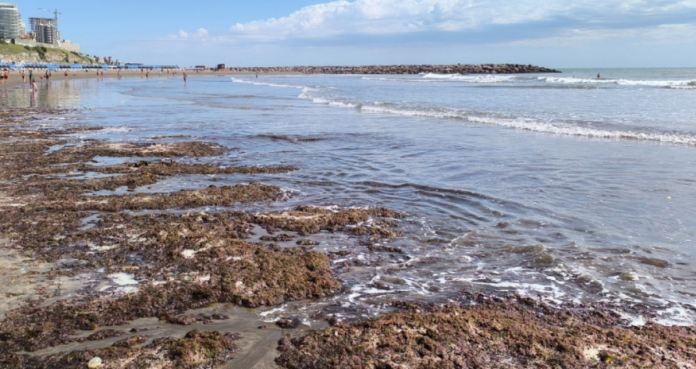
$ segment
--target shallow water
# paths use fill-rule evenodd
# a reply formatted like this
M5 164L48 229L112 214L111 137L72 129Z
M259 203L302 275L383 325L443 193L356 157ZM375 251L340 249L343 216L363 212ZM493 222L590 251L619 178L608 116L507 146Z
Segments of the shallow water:
M334 234L318 234L321 251L351 250L355 253L334 263L338 277L346 282L345 292L327 300L294 303L270 310L267 320L280 315L300 315L308 323L329 313L349 318L369 316L387 311L391 299L445 301L462 290L499 293L516 292L560 302L609 302L650 305L665 324L692 324L696 315L696 133L696 69L691 69L601 70L603 79L596 80L597 71L573 70L557 75L484 76L283 76L191 78L187 87L176 78L108 80L56 81L33 97L22 88L0 94L3 105L84 108L79 120L109 128L72 138L77 142L89 138L136 141L158 136L191 136L236 149L220 157L186 160L227 165L287 164L300 168L297 172L259 176L189 176L137 190L153 192L255 180L284 187L292 196L282 203L244 205L250 211L282 210L297 205L386 206L409 214L399 223L406 236L389 243L404 249L405 255L371 254L350 237ZM47 121L42 124L59 125L65 121Z

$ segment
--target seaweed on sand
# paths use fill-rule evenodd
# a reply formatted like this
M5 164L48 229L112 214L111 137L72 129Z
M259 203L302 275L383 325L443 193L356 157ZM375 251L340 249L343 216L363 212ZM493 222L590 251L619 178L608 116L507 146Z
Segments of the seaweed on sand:
M365 208L331 209L307 206L299 206L293 210L278 214L257 214L253 221L272 233L278 230L292 231L304 236L317 233L323 230L333 232L343 231L358 235L370 235L371 240L376 240L400 237L401 233L393 229L397 226L395 219L403 218L402 214L386 208Z
M148 341L147 337L137 336L115 343L111 346L97 349L76 351L61 355L37 356L14 355L0 356L0 367L18 369L83 369L91 359L98 357L102 359L104 369L128 368L133 369L160 368L185 369L196 369L213 368L228 361L238 349L234 341L239 338L231 334L222 334L216 331L208 332L193 329L182 338L163 338L154 340L148 344L142 345Z
M552 308L529 298L513 297L505 299L488 298L478 294L461 304L453 303L444 306L427 308L414 306L408 311L354 324L342 324L295 339L284 338L280 343L281 356L275 361L282 367L295 369L306 368L530 368L690 368L696 360L696 330L692 327L668 327L650 324L642 327L627 327L618 314L602 313L606 309L578 308Z

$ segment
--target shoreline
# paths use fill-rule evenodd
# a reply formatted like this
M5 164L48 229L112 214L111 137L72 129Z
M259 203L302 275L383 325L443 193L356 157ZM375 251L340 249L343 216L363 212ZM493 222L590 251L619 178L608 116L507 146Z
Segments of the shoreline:
M464 65L458 64L456 65L399 65L345 66L323 66L269 67L232 67L218 71L207 70L203 71L187 71L188 77L205 76L291 75L335 75L339 74L370 75L413 75L430 73L437 74L481 74L486 75L509 74L554 73L563 73L557 70L530 65L508 64L496 64ZM64 72L60 70L53 73L52 82L79 79L116 79L118 72L114 70L105 71L104 76L98 75L96 70L82 71L73 72L69 71L68 77L64 77ZM18 71L11 71L10 80L0 84L0 88L15 87L24 84L28 85L28 75L26 83L21 81L21 76ZM184 71L180 70L175 74L164 72L160 75L160 71L150 71L150 78L183 78ZM139 77L144 78L141 71L121 71L122 77L128 78ZM38 71L38 78L42 75L43 71ZM42 83L42 79L38 79L36 83Z
M143 143L88 142L85 146L69 146L45 155L52 146L69 144L64 135L100 130L98 126L71 124L50 126L52 119L71 112L55 110L40 111L49 119L41 132L35 129L36 110L18 109L4 112L0 126L0 151L4 155L0 185L2 217L0 237L11 239L11 245L0 245L36 262L56 267L33 275L55 281L86 277L86 283L69 286L60 283L23 296L26 307L9 310L1 321L0 364L21 368L48 361L69 367L83 367L92 356L101 356L108 368L129 360L151 360L152 349L167 353L168 364L193 361L180 347L199 347L209 361L191 363L192 367L275 367L275 356L285 368L359 367L366 365L431 365L450 367L500 362L514 365L602 365L607 364L679 367L696 357L696 348L687 346L696 336L694 327L631 326L607 306L551 307L529 299L463 295L455 306L424 306L406 301L394 301L395 313L365 322L342 323L332 316L318 317L334 327L309 331L291 317L265 324L251 308L338 294L343 283L333 279L329 262L341 255L325 255L311 251L311 235L321 231L340 232L366 241L399 237L397 213L387 209L329 211L308 206L281 213L246 214L234 210L238 202L282 201L277 188L261 184L220 186L160 194L141 194L136 189L184 174L257 174L295 171L289 167L243 167L221 168L209 164L171 164L172 159L217 156L228 149L200 141L158 137ZM134 191L95 198L83 194L126 186ZM128 164L92 166L95 157L126 158ZM207 205L226 206L226 212L207 214L194 210ZM125 215L124 211L159 210L165 214L151 216ZM265 229L270 234L250 243L255 225ZM298 247L286 250L277 245L293 239ZM376 220L371 227L356 226L369 217ZM197 330L220 333L216 335L189 334ZM401 347L407 347L414 355L397 354ZM466 343L474 341L483 346L466 349ZM138 255L137 262L129 261L129 255ZM387 249L374 252L398 253Z
M59 72L55 72L51 79L51 83L63 82L75 80L91 80L95 79L102 80L117 80L117 71L108 71L104 72L104 76L97 76L95 71L90 71L89 73L79 72L74 76L71 73L67 79ZM227 71L223 72L207 71L202 72L189 72L188 77L193 78L207 76L217 76L221 77L232 76L243 76L256 75L252 72L231 72ZM10 79L4 83L0 84L0 89L6 89L24 86L28 88L29 86L27 74L27 82L22 82L21 76L16 70L10 73ZM151 74L149 79L168 78L177 78L183 80L183 73L180 71L175 75L163 73L161 76L157 73ZM122 78L140 78L145 79L145 76L141 77L140 71L134 72L121 72ZM301 73L270 73L267 75L297 75ZM36 81L39 87L44 83L41 79Z

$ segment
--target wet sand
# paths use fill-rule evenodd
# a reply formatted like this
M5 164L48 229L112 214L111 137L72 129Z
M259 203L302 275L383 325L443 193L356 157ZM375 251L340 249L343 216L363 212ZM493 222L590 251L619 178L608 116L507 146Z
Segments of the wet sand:
M87 72L79 71L73 77L72 73L66 78L62 72L54 72L51 80L52 82L70 80L95 79L118 79L118 71L105 71L103 76L97 74L96 70L91 70ZM207 70L202 72L190 71L186 71L189 78L209 76L232 76L255 75L255 72L213 71ZM13 88L24 84L29 86L29 78L27 73L25 82L22 81L22 77L18 71L11 71L9 81L0 84L0 89L5 88ZM149 78L177 78L183 80L183 71L176 71L176 75L164 72L160 75L158 71L150 73ZM122 78L146 78L144 72L142 75L140 71L121 71ZM277 75L300 74L296 72L268 72L267 75ZM39 78L45 72L37 71L35 77L37 84L44 82Z

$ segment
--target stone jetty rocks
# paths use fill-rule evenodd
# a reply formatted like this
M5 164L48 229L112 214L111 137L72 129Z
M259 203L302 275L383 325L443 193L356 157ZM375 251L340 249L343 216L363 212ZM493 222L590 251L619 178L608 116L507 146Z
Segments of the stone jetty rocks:
M412 75L432 73L435 74L498 74L561 73L560 71L543 67L531 65L509 64L479 64L475 65L465 64L458 64L454 65L383 65L361 66L306 66L284 67L260 67L230 68L231 72L254 73L292 73L315 74L379 74L390 75L403 74Z

